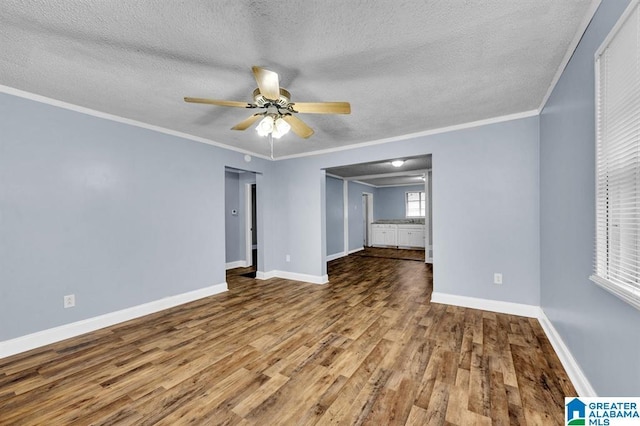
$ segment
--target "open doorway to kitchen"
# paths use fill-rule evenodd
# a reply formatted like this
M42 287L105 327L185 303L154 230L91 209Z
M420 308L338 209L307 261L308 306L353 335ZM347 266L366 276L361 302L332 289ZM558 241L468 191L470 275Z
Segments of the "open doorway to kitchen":
M385 252L388 256L409 257L429 263L433 262L433 239L432 154L425 154L420 156L392 158L370 162L333 167L325 169L327 180L326 201L327 219L326 234L327 248L326 257L328 261L349 255L380 255ZM418 208L416 213L416 196Z

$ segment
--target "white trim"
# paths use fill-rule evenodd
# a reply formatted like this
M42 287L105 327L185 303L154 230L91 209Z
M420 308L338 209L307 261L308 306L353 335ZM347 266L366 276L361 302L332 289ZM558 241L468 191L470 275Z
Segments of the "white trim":
M366 199L367 206L366 210L367 216L363 224L364 228L364 232L366 235L366 241L370 246L372 242L372 224L374 220L373 218L374 202L374 194L367 192L362 192L362 196ZM363 241L363 246L365 245L365 241Z
M247 264L249 263L248 262L244 260L238 260L240 261L229 262L225 264L225 268L226 270L242 267L252 266Z
M569 377L577 392L579 397L597 397L597 394L568 348L555 328L542 309L540 309L540 313L538 319L543 329Z
M344 252L348 254L349 244L349 193L349 183L347 180L343 180L343 242Z
M315 284L324 284L328 283L328 275L319 276L307 274L284 271L276 270L265 272L258 271L256 274L256 279L265 280L273 278L279 278L310 283Z
M596 275L593 275L588 278L603 289L607 291L640 311L640 295L637 290L630 287L624 287L620 284L616 284L606 279Z
M587 28L594 16L602 0L592 0L585 16L578 27L577 31L566 52L553 78L549 87L538 108L538 112L541 112L559 81L563 73Z
M339 252L334 254L328 255L326 257L326 261L331 261L346 256L345 252L343 251L344 252Z
M266 280L277 277L276 272L278 271L273 270L268 272L256 271L256 279L265 280Z
M460 130L530 117L539 114L540 110L532 110L455 125L371 141L296 154L274 158L256 152L243 149L201 137L134 120L76 105L66 102L28 92L8 86L0 85L0 92L65 109L112 121L130 125L185 139L203 143L232 151L250 155L267 160L276 161L324 154L393 142L425 136ZM358 182L366 185L366 183Z
M319 150L279 157L275 159L276 161L324 154L365 147L420 137L444 133L472 128L509 121L531 117L539 115L539 110L536 109L482 120L455 125L392 137L371 141L354 144L348 144L337 147Z
M631 14L638 3L638 0L631 0L626 9L618 19L616 23L610 31L607 36L596 51L594 55L594 60L601 56L604 51L609 45L612 39L616 36L620 29L626 22L630 14Z
M431 302L436 303L465 307L495 312L534 318L539 318L541 310L539 306L494 300L463 296L437 292L432 292Z
M340 180L343 180L346 179L340 176L329 173L328 174L325 170L325 176L326 176Z
M365 186L374 187L372 188L377 188L377 186L376 185L361 181L357 180L349 180L352 182L360 184Z
M87 333L167 309L227 291L227 282L172 296L113 312L45 330L8 340L0 342L0 358L6 357Z
M269 156L246 150L230 145L225 144L201 137L142 122L99 111L51 98L39 95L3 85L0 85L0 92L30 100L88 115L112 121L130 125L185 139L203 143L225 149L250 155L264 159L271 160Z
M351 250L348 251L348 254L351 254L364 250L364 247L361 247Z
M414 186L418 186L422 184L420 183L408 183L406 184L399 184L381 185L375 185L376 188L382 188L399 187Z

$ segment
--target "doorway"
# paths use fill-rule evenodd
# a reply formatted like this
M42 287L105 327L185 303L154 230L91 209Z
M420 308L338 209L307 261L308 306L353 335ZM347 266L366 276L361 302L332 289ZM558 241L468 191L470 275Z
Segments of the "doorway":
M257 206L256 183L247 183L245 186L245 194L246 200L245 204L246 210L246 224L245 228L246 244L246 257L247 267L253 266L256 267L257 263L258 248L257 241Z
M258 252L258 225L259 221L258 216L259 211L258 202L259 198L258 189L258 173L229 167L225 167L225 270L243 268L243 270L235 273L256 272L260 262Z

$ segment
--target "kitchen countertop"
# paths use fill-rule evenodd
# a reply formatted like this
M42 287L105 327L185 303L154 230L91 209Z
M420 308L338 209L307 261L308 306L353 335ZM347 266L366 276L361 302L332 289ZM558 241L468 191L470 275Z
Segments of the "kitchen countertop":
M423 218L417 218L413 219L380 219L373 222L371 223L374 224L407 224L424 225L425 223L425 219Z

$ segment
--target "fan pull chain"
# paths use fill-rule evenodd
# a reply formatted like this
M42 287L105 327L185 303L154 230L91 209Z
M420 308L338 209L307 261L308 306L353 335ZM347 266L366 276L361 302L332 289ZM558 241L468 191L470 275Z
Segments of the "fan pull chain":
M272 133L269 133L270 149L270 157L273 161L274 160L273 147L273 137Z

